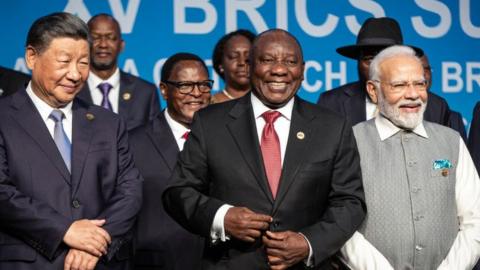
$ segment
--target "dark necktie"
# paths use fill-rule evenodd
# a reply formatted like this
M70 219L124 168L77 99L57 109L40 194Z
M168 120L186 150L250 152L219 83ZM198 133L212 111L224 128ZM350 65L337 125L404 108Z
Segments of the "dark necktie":
M277 111L268 111L262 114L262 116L265 120L265 126L264 126L261 138L261 149L266 173L270 188L274 199L275 199L277 192L279 184L281 173L281 154L279 138L276 132L274 127L274 123L281 115L281 113Z
M109 93L113 86L107 82L97 85L99 86L97 87L101 90L103 97L101 104L102 108L103 106L104 108L112 111L112 107L109 101L108 96Z
M71 173L71 144L63 128L62 120L64 116L63 112L59 110L53 110L49 116L55 123L54 132L54 141L67 167Z

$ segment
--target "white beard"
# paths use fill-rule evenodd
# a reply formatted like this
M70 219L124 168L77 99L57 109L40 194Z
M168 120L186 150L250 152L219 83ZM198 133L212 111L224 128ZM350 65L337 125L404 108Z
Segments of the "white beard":
M391 105L385 99L383 94L381 90L376 93L378 93L378 104L380 113L386 118L390 120L393 124L403 129L412 130L416 127L423 121L423 117L426 106L426 102L424 102L419 98L416 100L408 100L402 99L395 104ZM420 110L415 113L401 113L400 106L407 104L421 104Z

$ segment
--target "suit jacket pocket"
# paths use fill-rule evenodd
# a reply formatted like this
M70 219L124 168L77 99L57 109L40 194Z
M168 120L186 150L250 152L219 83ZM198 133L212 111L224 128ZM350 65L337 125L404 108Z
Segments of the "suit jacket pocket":
M21 261L32 262L36 260L37 253L34 249L29 246L25 244L4 244L0 245L0 261Z
M305 163L302 169L302 173L316 173L321 172L327 170L329 171L331 169L330 167L331 163L331 159L328 159L319 161L313 162Z
M110 142L98 142L100 143L95 143L90 145L89 149L89 153L93 152L102 151L107 151L111 149L112 147Z

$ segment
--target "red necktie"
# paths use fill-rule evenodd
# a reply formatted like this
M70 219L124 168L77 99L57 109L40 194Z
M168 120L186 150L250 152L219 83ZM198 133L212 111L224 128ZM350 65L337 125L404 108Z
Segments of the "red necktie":
M279 184L281 173L281 159L280 144L279 139L274 127L274 123L278 117L280 117L281 113L277 111L268 111L262 114L262 116L266 122L263 130L261 140L261 149L266 173L272 194L274 199L276 196Z
M188 138L189 132L191 131L186 131L182 136L183 139L187 140Z

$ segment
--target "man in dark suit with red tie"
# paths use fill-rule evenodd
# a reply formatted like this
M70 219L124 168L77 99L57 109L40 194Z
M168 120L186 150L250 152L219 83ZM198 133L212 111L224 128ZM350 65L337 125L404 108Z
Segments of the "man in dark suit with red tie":
M250 58L252 93L234 101L211 105L195 114L190 134L171 178L171 182L163 194L163 200L168 213L185 228L207 238L201 269L301 269L305 266L310 266L314 269L331 269L331 257L350 237L363 220L365 213L365 208L358 153L350 125L345 119L330 111L304 101L295 95L303 81L304 64L302 51L299 42L285 30L273 29L260 34L254 41Z
M125 45L125 43L121 36L119 23L110 15L102 13L94 16L88 22L89 30L92 38L91 53L91 68L89 77L78 97L86 101L106 108L118 114L124 119L129 130L144 124L156 117L160 110L158 95L155 85L140 78L122 71L118 67L118 57Z
M202 59L195 55L188 53L177 53L167 59L162 68L160 88L163 97L166 101L168 107L152 121L148 124L135 129L130 132L130 143L136 164L145 179L144 184L143 204L139 216L136 236L137 240L135 259L135 270L142 270L166 269L171 270L183 270L200 269L200 260L203 247L203 239L187 231L175 222L165 211L160 197L166 186L176 163L179 151L181 151L190 131L190 126L195 112L208 105L211 97L210 93L213 83L209 78L208 70Z
M141 204L142 178L133 164L133 159L129 149L125 124L118 116L107 110L84 102L75 98L88 76L89 64L89 38L87 26L80 18L68 13L53 13L35 21L28 32L25 60L32 73L32 79L26 88L0 100L0 269L31 270L46 269L50 270L91 269L129 269L129 259L133 252L131 244L133 225Z

